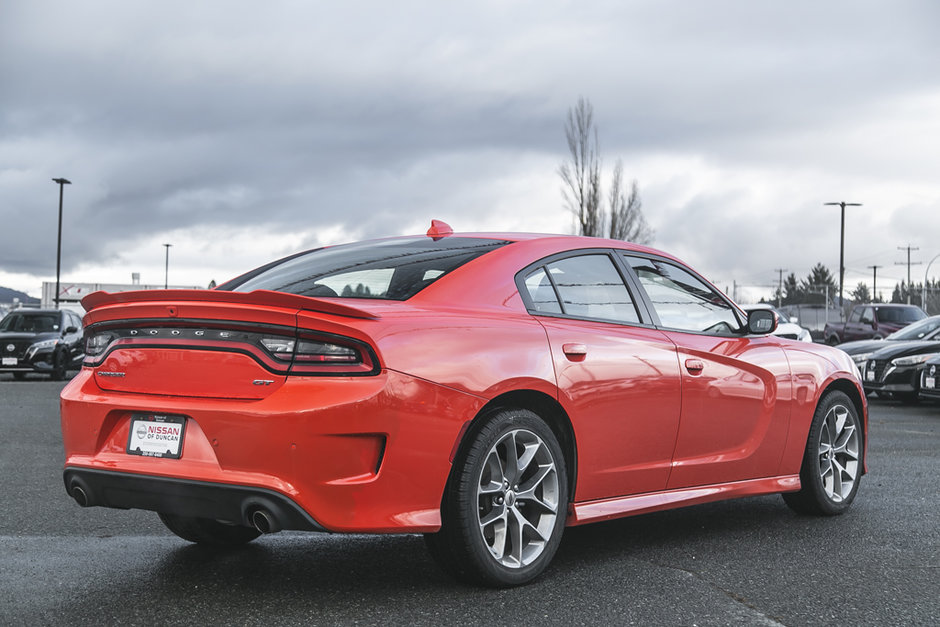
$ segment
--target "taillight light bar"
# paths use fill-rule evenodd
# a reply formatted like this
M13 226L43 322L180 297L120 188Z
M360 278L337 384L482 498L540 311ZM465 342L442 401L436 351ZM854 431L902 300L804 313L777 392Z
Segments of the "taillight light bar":
M187 350L218 350L246 354L273 373L289 375L369 375L378 373L378 362L372 349L365 342L342 336L301 330L298 338L296 329L280 328L258 331L227 328L155 327L141 328L86 328L84 365L94 367L102 364L110 352L124 348L171 348Z

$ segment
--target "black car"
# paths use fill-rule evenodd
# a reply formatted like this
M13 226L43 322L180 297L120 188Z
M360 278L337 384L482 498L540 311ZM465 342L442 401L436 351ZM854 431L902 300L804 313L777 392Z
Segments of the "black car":
M926 361L920 368L920 397L924 399L929 399L940 400L940 355Z
M910 402L918 400L921 378L920 368L925 362L940 355L940 338L933 340L925 340L902 342L894 342L871 354L862 371L864 388L867 393L875 392L880 395Z
M870 360L873 353L891 345L885 342L902 342L920 340L940 340L940 315L936 315L915 322L889 335L885 339L871 340L859 340L840 344L836 347L849 354L860 370L864 369L866 362Z
M7 314L0 322L0 372L12 372L15 378L22 379L29 372L48 374L54 380L64 379L68 370L80 368L84 355L84 348L81 317L75 313L67 310L31 309L18 309Z

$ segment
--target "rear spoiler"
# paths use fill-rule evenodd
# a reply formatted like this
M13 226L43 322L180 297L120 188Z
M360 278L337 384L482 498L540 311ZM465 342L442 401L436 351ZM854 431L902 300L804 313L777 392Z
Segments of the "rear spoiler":
M146 290L112 293L97 291L81 299L81 306L88 312L101 307L125 304L149 302L168 302L191 301L273 306L318 312L347 317L365 319L377 319L381 316L364 309L321 298L304 296L267 290L257 290L249 292L236 292L220 290L166 289L168 290Z

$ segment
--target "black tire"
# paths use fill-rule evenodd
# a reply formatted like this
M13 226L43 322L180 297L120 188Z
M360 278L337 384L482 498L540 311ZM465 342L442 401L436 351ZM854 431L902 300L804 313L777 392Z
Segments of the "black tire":
M455 460L442 503L442 528L438 533L424 535L431 554L446 572L465 582L496 587L508 587L529 583L547 568L559 546L564 529L568 503L568 489L566 463L558 440L547 424L530 410L506 409L495 412L476 429L469 433L467 442ZM502 462L520 458L520 453L524 453L522 465Z
M826 341L827 345L831 346L835 346L841 343L839 339L838 336L833 335L826 339Z
M861 422L854 404L844 392L832 391L824 395L816 409L808 436L800 473L801 489L797 492L783 494L784 501L795 511L802 514L827 515L838 515L844 513L853 502L858 490L864 466L864 435Z
M53 369L50 376L53 381L62 381L66 376L67 370L65 353L62 351L56 351L53 356Z
M232 547L244 545L260 536L260 532L253 528L229 524L210 519L179 516L159 512L160 519L171 532L183 539L194 543L219 547Z

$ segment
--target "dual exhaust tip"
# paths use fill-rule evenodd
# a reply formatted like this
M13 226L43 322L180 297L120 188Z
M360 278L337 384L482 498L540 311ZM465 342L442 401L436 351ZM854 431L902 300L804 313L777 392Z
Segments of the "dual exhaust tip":
M275 515L267 509L263 508L254 508L247 516L249 524L259 532L263 534L269 534L281 531L282 526ZM89 496L88 491L83 487L79 481L73 481L70 486L69 493L75 502L82 507L88 507L92 505Z

